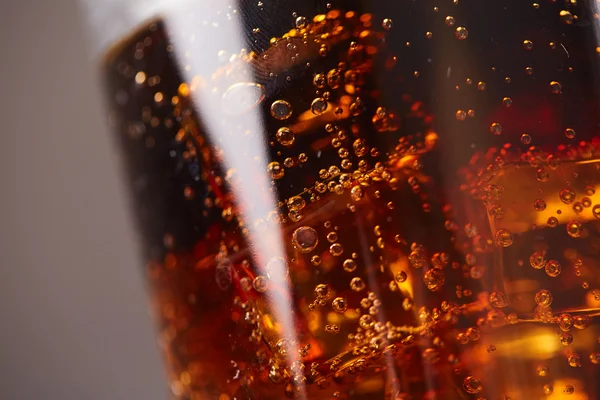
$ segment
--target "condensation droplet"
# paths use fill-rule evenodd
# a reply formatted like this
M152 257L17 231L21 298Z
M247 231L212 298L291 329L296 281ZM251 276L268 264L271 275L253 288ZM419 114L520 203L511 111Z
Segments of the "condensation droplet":
M521 142L526 145L529 145L531 143L532 139L530 135L526 133L523 133L521 136Z
M530 40L524 40L523 43L523 48L528 51L533 49L533 42Z
M445 19L445 24L448 26L454 26L455 22L455 21L454 17L450 16L447 16Z

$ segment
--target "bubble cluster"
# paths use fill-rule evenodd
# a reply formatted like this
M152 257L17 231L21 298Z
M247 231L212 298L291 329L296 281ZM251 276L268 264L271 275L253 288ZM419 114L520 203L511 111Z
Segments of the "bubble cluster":
M589 312L600 300L593 273L597 265L599 204L595 191L600 150L582 94L571 77L584 53L565 25L580 25L575 4L527 5L529 12L554 16L544 27L562 26L565 35L539 36L535 26L489 41L459 0L453 0L453 15L436 14L412 36L400 14L360 13L326 6L326 14L303 16L295 12L285 21L288 31L268 40L269 28L259 17L252 21L249 50L213 52L218 69L170 89L144 57L146 41L137 42L132 56L141 62L118 67L136 91L149 91L139 122L125 134L154 152L164 137L171 141L166 154L186 180L175 196L183 199L195 232L204 239L186 254L184 237L175 231L163 237L164 265L147 267L157 287L165 346L186 355L175 357L174 396L205 394L208 381L215 396L225 399L248 397L299 398L305 389L308 396L318 398L354 396L397 399L453 395L446 387L464 391L458 397L513 397L508 381L486 382L505 365L517 364L525 382L533 382L525 396L571 394L565 375L587 374L600 363L600 354L589 342L595 340L597 321ZM455 56L477 49L482 42L498 50L497 65L454 61ZM198 321L199 310L211 310L211 332L227 333L226 346L209 346L195 336L209 325ZM442 114L421 92L434 83L437 89L451 90L454 101ZM214 121L200 121L192 101L200 91L216 101ZM267 183L253 186L253 197L245 201L236 190L247 173L268 175ZM220 168L228 161L227 139L234 138L246 163ZM226 349L225 364L215 355L215 372L195 360L195 354L213 354ZM450 46L446 65L429 53L430 46ZM434 371L431 393L423 393L423 365ZM570 114L573 92L581 96L581 115ZM206 136L205 125L217 124L223 135ZM243 122L252 112L263 122L256 128ZM270 3L260 2L257 8L269 19ZM183 297L168 291L186 282ZM182 71L192 71L196 66L183 59ZM249 143L266 150L257 154ZM192 61L193 46L184 55ZM387 382L388 372L400 372ZM556 42L538 42L547 36ZM167 126L168 135L158 135Z

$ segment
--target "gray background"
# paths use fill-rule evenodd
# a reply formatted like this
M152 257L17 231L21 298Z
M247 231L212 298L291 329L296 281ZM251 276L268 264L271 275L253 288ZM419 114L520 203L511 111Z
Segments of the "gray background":
M34 399L139 400L165 399L167 391L144 290L141 270L126 204L125 189L118 175L119 168L112 151L113 145L105 128L95 65L89 61L89 44L84 36L86 26L75 8L77 0L0 0L0 343L0 398L8 400Z

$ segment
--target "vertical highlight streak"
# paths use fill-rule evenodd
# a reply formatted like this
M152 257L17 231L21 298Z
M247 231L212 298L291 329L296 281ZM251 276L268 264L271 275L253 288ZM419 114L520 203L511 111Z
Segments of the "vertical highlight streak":
M237 98L215 100L215 94L232 93L229 85L210 79L219 67L217 55L220 50L226 48L236 48L240 50L244 47L243 32L239 21L234 19L219 27L219 35L215 36L209 25L199 24L188 17L189 13L203 14L190 5L187 13L174 12L168 15L165 20L175 43L186 43L188 38L211 37L198 48L186 48L179 45L183 52L176 55L185 80L191 82L199 77L210 83L191 92L194 106L209 136L214 143L219 143L225 168L235 171L235 179L230 183L234 200L244 222L253 260L262 275L267 275L266 265L274 258L286 258L281 226L275 219L266 217L277 210L277 196L271 189L270 178L267 173L268 157L264 129L259 112L251 105L261 103L262 93L255 91L240 91ZM297 343L293 312L291 289L287 280L287 271L269 271L270 281L281 289L276 296L271 294L266 297L281 329L281 336ZM300 360L297 352L291 351L285 356L288 366ZM250 80L254 73L247 66L241 75ZM299 399L306 399L305 387L299 387ZM259 229L254 222L259 220L265 222ZM285 267L283 263L271 263L270 267L274 266ZM252 87L252 82L245 82L242 86ZM230 0L230 7L235 7L236 3ZM224 9L227 4L221 4Z

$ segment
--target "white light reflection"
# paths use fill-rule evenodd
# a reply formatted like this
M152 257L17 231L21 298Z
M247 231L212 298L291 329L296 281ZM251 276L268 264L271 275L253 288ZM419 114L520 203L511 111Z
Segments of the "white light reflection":
M243 29L237 15L233 12L237 4L232 0L219 3L219 9L232 11L233 18L222 18L217 22L210 20L211 8L204 2L189 3L183 13L176 10L166 13L165 22L173 41L176 54L184 79L189 82L200 79L201 83L191 94L196 110L207 133L213 143L218 143L226 169L235 171L235 178L230 183L236 204L247 229L247 237L254 262L264 276L269 275L270 281L278 290L268 291L268 299L270 307L281 330L281 336L293 343L297 343L292 311L293 307L286 271L266 271L270 260L286 257L281 228L276 218L266 218L269 214L277 210L277 198L270 190L270 178L267 174L267 141L257 105L265 94L252 83L253 73L245 64L236 65L235 77L218 78L215 73L222 65L217 56L220 50L239 51L245 46ZM289 366L300 359L296 351L289 351L286 357ZM275 266L285 269L285 263L274 262L269 265L270 270ZM305 388L300 386L299 399L306 399Z

